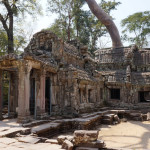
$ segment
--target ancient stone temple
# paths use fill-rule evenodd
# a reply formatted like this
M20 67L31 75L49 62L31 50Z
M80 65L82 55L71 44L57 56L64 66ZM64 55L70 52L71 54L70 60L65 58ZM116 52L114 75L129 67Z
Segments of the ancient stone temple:
M136 106L138 108L142 107L145 108L149 106L150 105L146 102L150 102L150 49L143 49L139 50L137 46L132 46L132 47L109 49L98 50L95 52L96 58L95 58L99 63L99 68L98 66L99 73L103 76L104 86L103 85L104 98L107 102L114 106L125 106L132 107Z
M5 109L4 108L3 103L4 93L4 83L7 78L9 87L7 91L8 97L7 105L8 107L8 116L17 116L19 122L28 121L34 118L35 119L42 118L51 115L71 115L75 117L78 113L85 112L98 109L102 103L101 88L100 74L96 70L97 64L95 60L91 58L91 54L89 53L87 48L75 41L68 43L63 42L62 40L57 38L55 34L54 34L49 31L42 31L35 34L31 40L29 44L25 49L23 54L19 55L11 54L0 57L0 102L1 110Z
M18 122L27 122L33 119L42 119L54 115L72 117L77 117L79 113L95 111L102 107L104 102L116 106L129 106L137 104L137 108L142 105L148 106L144 102L150 102L150 50L146 49L144 50L140 50L135 46L130 48L126 48L97 50L95 53L95 59L92 58L86 46L84 46L76 41L72 41L67 43L60 39L53 33L49 31L41 31L34 35L29 44L21 55L10 54L0 57L0 118L2 118L2 114L7 113L9 117L18 117ZM7 101L3 102L5 98ZM5 107L6 104L7 110Z

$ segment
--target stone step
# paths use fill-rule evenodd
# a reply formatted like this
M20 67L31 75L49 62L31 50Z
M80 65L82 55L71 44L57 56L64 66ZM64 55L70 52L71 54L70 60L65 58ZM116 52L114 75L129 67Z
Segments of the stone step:
M29 136L21 137L17 137L16 139L20 142L26 143L35 144L39 142L41 140L38 138L33 136L27 135Z
M19 133L22 134L30 134L31 133L31 129L29 128L25 128L11 127L13 128L9 128L9 129L2 132L0 132L0 137L14 137L17 136L15 135Z
M58 123L45 123L47 124L43 124L38 126L32 127L31 132L31 133L38 134L36 135L41 136L50 137L55 135L58 134L61 127L59 126L62 124Z
M99 148L100 149L105 148L106 145L105 145L104 141L98 140L97 141L85 143L80 143L77 145L76 146L80 147L78 146L82 147L95 148Z
M31 127L43 124L50 122L51 121L45 120L34 120L34 121L27 123L25 123L21 126L26 127Z

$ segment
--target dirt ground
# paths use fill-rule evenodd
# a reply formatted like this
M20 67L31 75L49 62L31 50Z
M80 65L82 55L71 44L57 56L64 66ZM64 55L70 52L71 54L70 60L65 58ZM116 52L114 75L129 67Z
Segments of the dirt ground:
M117 125L102 125L97 128L98 129L100 129L99 135L99 139L101 139L105 141L107 148L113 148L120 149L118 148L137 150L150 150L150 121L148 122L129 121L127 122L123 122ZM0 150L35 150L39 149L43 150L62 150L60 145L58 145L47 143L39 143L35 144L29 143L24 143L20 142L15 138L0 138ZM12 130L16 128L21 128L21 126L15 122L17 120L0 121L0 133L3 133L4 130L8 128L10 128L10 130ZM67 135L72 135L72 133L67 133Z
M107 147L110 148L121 148L137 150L143 150L145 149L150 150L150 121L145 122L131 121L129 122L125 122L121 123L118 125L111 126L107 125L104 125L100 126L99 138L105 141Z

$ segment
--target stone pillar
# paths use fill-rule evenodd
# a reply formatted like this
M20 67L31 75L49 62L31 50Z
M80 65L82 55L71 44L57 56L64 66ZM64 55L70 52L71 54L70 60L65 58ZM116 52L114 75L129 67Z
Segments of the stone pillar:
M30 92L30 75L31 67L27 66L25 68L24 64L22 64L19 69L19 77L18 92L18 122L25 122L29 121L29 117L30 113L29 108Z
M41 70L40 83L40 105L41 115L45 113L45 82L46 78L45 80L46 76L46 72L43 68L43 70Z
M2 118L2 107L3 97L2 94L3 96L2 91L2 70L0 70L0 121Z

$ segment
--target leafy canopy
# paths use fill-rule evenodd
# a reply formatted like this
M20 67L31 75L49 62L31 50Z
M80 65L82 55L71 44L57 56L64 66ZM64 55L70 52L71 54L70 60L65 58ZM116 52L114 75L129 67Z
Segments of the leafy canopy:
M24 31L22 27L25 21L27 14L31 15L31 16L35 17L36 15L41 13L41 8L39 4L38 3L39 0L1 0L0 3L0 30L2 34L0 37L1 41L0 40L2 47L1 45L0 51L7 52L13 52L15 48L15 50L17 50L21 47L23 47L26 41L24 34Z
M85 1L86 0L49 0L49 8L50 12L55 13L57 13L58 16L54 23L49 29L55 33L58 36L66 41L74 40L75 39L86 45L88 45L89 49L92 53L98 48L97 43L99 38L106 35L107 31L104 25L102 24L98 20L91 12L84 9ZM111 11L115 9L120 3L121 2L111 1L101 0L100 4L99 4L104 11L110 15Z
M131 42L133 44L134 44L138 45L141 49L144 45L145 47L148 43L148 39L150 35L150 11L143 11L145 12L141 12L135 13L122 20L121 24L124 29L122 32L124 34L123 36L124 40ZM130 36L127 35L132 35Z

